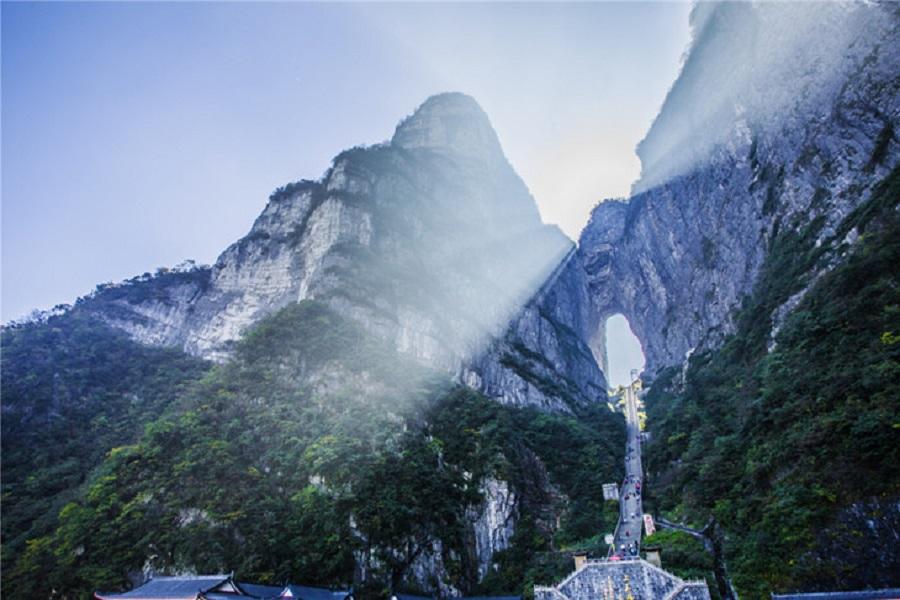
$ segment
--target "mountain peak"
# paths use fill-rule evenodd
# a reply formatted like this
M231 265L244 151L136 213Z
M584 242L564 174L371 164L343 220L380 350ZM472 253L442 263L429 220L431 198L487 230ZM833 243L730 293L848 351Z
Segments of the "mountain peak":
M474 98L460 92L449 92L431 96L410 116L402 121L397 127L391 142L393 145L407 149L427 149L458 154L478 159L495 159L503 157L500 143L487 115Z

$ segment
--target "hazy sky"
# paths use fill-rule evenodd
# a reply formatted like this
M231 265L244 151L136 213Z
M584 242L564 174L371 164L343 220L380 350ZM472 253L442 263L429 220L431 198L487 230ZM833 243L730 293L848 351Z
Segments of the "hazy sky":
M640 168L632 149L648 128L677 72L688 41L688 3L511 4L14 3L2 2L2 317L3 321L86 294L96 283L121 279L189 258L206 263L248 230L272 189L289 181L318 177L342 148L389 139L396 123L431 94L452 89L472 94L489 114L510 160L532 190L546 222L558 223L570 237L576 238L592 206L602 198L626 195Z

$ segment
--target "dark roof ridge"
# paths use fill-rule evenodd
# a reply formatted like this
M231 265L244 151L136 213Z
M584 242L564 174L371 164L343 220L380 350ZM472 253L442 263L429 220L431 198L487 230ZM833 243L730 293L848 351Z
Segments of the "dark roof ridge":
M188 575L166 576L152 576L147 581L156 580L180 580L203 579L218 579L223 580L232 577L228 574L215 574L211 575Z
M843 591L815 592L800 592L780 594L771 593L772 599L802 598L845 598L900 598L900 588L883 588L881 589L874 589Z

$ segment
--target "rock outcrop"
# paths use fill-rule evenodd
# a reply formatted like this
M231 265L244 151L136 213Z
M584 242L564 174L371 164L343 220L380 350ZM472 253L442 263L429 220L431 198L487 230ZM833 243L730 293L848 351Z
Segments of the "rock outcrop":
M681 73L644 141L638 146L643 172L629 201L607 200L596 207L578 242L595 323L619 312L625 315L642 344L650 376L662 367L682 363L691 351L714 348L734 329L736 312L755 284L773 239L781 232L814 229L819 243L834 234L845 217L869 197L874 187L897 165L900 121L900 55L896 3L805 5L723 3L719 5L698 5L692 16L695 40ZM791 307L787 306L772 316L773 328Z
M520 405L538 406L548 410L566 411L570 407L589 402L605 402L607 398L606 383L599 365L605 364L605 324L591 308L582 254L574 248L535 295L512 321L504 335L495 339L484 353L475 360L464 373L463 380L471 386L505 402Z
M483 581L490 572L497 553L510 548L517 521L520 516L520 498L506 480L489 477L480 482L479 490L484 500L477 506L469 506L466 510L467 525L465 535L469 561L461 561L461 557L448 550L439 539L429 540L410 567L406 580L422 589L435 589L441 597L459 597L463 595L463 590L455 586L464 583L470 588ZM447 564L451 562L467 564L470 572L466 574L468 581L462 583L452 567Z

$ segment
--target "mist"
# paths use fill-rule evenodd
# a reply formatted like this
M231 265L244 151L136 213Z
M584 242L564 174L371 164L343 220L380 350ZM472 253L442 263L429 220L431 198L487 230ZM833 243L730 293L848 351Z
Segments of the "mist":
M777 131L800 105L815 118L830 104L829 98L837 93L851 63L842 54L853 40L877 26L878 11L867 10L863 2L731 2L715 3L699 2L694 5L690 17L692 40L680 75L667 94L664 104L646 136L636 147L642 165L640 178L633 187L632 193L641 192L687 172L716 153L749 144L750 130Z

